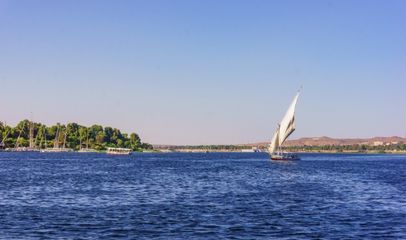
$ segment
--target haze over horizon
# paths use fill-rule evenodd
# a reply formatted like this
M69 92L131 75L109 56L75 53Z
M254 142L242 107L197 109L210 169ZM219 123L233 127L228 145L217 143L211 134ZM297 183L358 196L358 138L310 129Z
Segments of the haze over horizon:
M127 132L137 132L143 141L154 144L238 144L269 141L277 124L281 119L299 87L303 85L296 112L297 129L291 138L327 136L337 138L360 138L380 136L395 136L406 137L406 114L404 110L406 82L406 1L395 0L385 1L139 1L14 1L0 0L0 81L1 97L0 120L15 126L18 120L29 119L47 124L74 122L84 125L98 124L115 127Z

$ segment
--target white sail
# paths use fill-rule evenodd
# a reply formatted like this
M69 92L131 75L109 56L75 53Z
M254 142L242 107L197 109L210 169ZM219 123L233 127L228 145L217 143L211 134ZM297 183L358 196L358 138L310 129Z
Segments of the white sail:
M299 91L296 96L294 98L288 109L281 122L278 126L273 137L270 145L269 146L269 151L270 153L274 153L284 142L289 136L289 135L293 133L295 129L295 116L294 118L296 104L300 93Z
M281 146L284 142L289 136L289 135L293 133L295 129L295 116L294 118L296 104L300 93L299 91L296 96L294 98L280 124L279 133L279 143Z
M279 146L279 124L278 127L275 132L271 141L271 144L269 146L269 153L271 153L275 152L275 151Z

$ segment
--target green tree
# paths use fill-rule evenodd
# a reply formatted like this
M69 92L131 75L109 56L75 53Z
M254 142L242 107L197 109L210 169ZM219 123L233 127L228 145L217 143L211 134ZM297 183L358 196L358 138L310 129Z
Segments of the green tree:
M79 145L78 147L79 149L83 147L83 146L87 146L88 132L88 128L81 126L80 126L78 130L79 136L79 143L83 144L82 145L82 146Z
M105 127L104 129L105 141L107 142L111 142L111 138L112 138L114 132L113 128L109 127Z
M141 146L141 140L139 136L135 133L131 133L130 136L130 147L134 150L138 150Z
M119 139L117 139L117 145L115 146L120 147L124 147L124 143L123 140Z
M96 143L99 144L103 144L105 139L105 135L104 132L99 132L96 137Z
M140 137L135 133L130 134L122 133L119 129L110 127L104 127L96 124L89 127L82 126L76 123L69 123L65 125L58 123L52 126L47 126L40 123L31 123L27 120L22 120L15 127L5 126L5 124L0 121L0 141L4 139L5 147L12 147L16 146L18 138L18 146L28 146L30 124L32 124L34 132L34 141L37 147L43 148L48 147L52 147L55 142L59 143L59 147L62 147L64 142L66 147L74 149L80 149L81 146L86 145L88 138L90 143L89 147L98 150L102 150L108 147L123 147L130 148L137 151L143 148L150 148L150 145L142 143Z

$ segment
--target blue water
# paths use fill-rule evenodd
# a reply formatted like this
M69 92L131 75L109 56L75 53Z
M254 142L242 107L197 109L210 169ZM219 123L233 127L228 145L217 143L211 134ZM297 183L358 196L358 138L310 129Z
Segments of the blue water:
M334 155L312 154L303 155L301 162L269 162L267 155L262 153L152 154L141 154L113 157L102 154L14 153L0 152L0 239L7 239L79 239L108 238L121 239L296 239L322 238L337 239L353 239L368 238L395 239L406 238L406 155Z

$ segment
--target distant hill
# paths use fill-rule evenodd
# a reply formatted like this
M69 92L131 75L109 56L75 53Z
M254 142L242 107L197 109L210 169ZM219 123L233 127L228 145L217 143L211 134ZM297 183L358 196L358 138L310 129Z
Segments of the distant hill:
M406 144L406 138L402 138L397 136L387 137L360 138L352 138L344 139L332 138L324 136L322 137L300 138L301 139L290 140L286 141L284 145L287 146L315 146L334 145L338 146L351 145L368 145L372 146L387 145L402 144ZM271 142L260 142L262 143L246 144L242 144L245 146L264 146L269 144Z
M337 146L356 145L381 146L386 145L406 144L406 138L402 138L397 136L389 137L358 138L348 138L344 139L334 138L324 136L322 137L311 137L289 140L283 145L292 147L297 146L320 146L333 145ZM266 147L271 142L261 142L257 143L228 145L177 145L155 144L153 149L176 149L180 148L197 149L208 149L211 147L216 147L220 149L226 149L256 147Z

